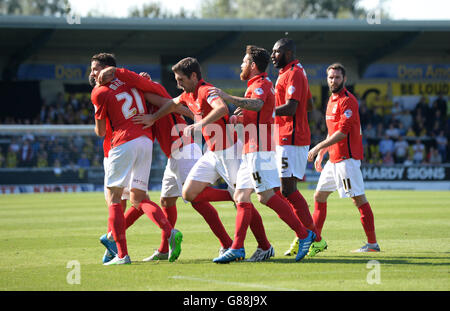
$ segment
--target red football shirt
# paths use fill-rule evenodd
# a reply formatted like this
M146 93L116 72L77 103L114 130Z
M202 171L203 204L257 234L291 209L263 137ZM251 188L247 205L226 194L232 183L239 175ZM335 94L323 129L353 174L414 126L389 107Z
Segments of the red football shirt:
M132 117L138 113L147 113L147 110L142 92L120 80L116 78L105 86L95 87L91 94L91 100L94 106L96 119L107 119L110 123L112 131L111 148L122 144L144 135L153 140L153 134L151 129L143 129L143 125L137 125L132 122Z
M187 123L179 114L171 113L156 121L152 128L154 134L162 150L168 158L173 150L192 142L192 138L188 138L183 135L184 126L179 125ZM133 72L122 68L117 68L115 76L129 84L144 92L150 92L165 98L172 98L165 88L159 83L152 81ZM151 105L149 106L150 113L155 113L159 108L155 106Z
M250 79L247 83L248 87L245 94L245 98L255 98L260 99L265 103L260 111L243 110L243 124L245 128L244 136L244 153L247 153L261 151L272 151L274 143L272 136L272 129L274 121L275 97L275 92L272 83L265 72Z
M215 151L227 149L236 143L237 139L236 133L232 127L226 127L229 117L226 115L218 120L202 128L202 133L208 146L211 151ZM208 115L212 109L211 103L219 98L218 96L211 96L207 91L214 86L201 79L198 83L196 90L192 93L183 92L180 96L180 101L187 105L189 109L193 112L196 122L203 117Z
M331 162L334 163L351 158L358 160L363 160L363 155L362 134L360 122L358 102L354 96L344 88L339 93L331 95L328 102L326 113L326 122L329 136L333 135L337 130L347 135L347 137L333 145L329 146L328 150Z
M154 135L160 146L162 150L169 159L170 159L172 151L179 149L183 146L192 143L193 141L191 137L187 137L183 135L183 130L186 126L186 122L183 117L176 113L171 113L156 121L152 127ZM150 104L149 109L152 114L156 112L159 108Z
M311 141L311 137L307 115L307 101L311 96L306 73L298 60L295 60L290 63L280 70L275 89L276 106L281 106L286 104L287 100L292 99L297 100L298 104L296 112L294 116L275 116L275 122L278 126L279 136L278 145L294 145L303 146L310 145Z
M104 157L108 157L109 151L111 149L112 131L110 122L106 117L106 132L104 138L103 145Z

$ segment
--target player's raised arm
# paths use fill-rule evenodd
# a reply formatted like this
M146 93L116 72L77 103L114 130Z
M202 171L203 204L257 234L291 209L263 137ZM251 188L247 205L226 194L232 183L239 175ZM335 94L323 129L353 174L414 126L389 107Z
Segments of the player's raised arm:
M146 93L145 96L146 100L161 108L153 114L138 114L132 119L135 124L144 124L143 128L147 128L151 126L158 120L164 116L170 113L175 111L180 104L179 97L173 99L162 97L158 95L150 93Z
M212 96L218 96L224 100L236 106L247 110L256 111L260 111L264 105L264 101L258 98L249 98L234 96L229 94L218 88L214 87L209 89L209 94Z

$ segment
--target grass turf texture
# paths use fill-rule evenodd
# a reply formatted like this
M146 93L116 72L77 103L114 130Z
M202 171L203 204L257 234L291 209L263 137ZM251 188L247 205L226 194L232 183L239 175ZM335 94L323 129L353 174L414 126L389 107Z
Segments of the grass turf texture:
M160 230L144 215L127 231L128 247L132 265L103 267L101 260L104 250L98 239L105 232L107 225L107 210L102 193L85 193L4 195L0 196L0 245L2 252L0 267L0 291L95 291L124 290L145 291L149 290L170 291L226 291L231 290L248 291L284 291L293 290L324 291L447 291L450 287L450 225L450 192L410 191L367 191L367 196L373 208L378 239L382 252L355 254L348 252L365 244L365 236L359 219L360 215L349 199L339 199L336 192L329 198L327 220L322 234L328 243L328 250L314 257L295 263L293 258L283 256L294 236L288 227L267 207L253 201L262 215L268 237L275 249L275 257L269 261L260 263L238 262L223 265L211 263L218 253L219 243L199 214L188 204L179 199L177 228L182 231L184 238L180 259L173 263L165 261L143 263L142 259L152 254L160 242ZM225 202L214 203L231 237L233 237L235 210L232 204ZM75 266L67 266L70 261L80 262L80 284L68 284ZM249 229L245 245L247 258L251 256L257 245ZM312 205L312 190L301 190L307 200ZM159 192L149 192L152 200L159 201ZM381 263L378 267L367 265L371 259ZM380 283L373 283L378 275Z

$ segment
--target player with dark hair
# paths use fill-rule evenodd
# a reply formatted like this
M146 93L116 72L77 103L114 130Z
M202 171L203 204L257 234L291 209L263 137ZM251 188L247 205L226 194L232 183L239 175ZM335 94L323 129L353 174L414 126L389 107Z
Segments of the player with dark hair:
M283 37L274 44L271 56L274 66L280 70L275 89L276 104L275 117L275 123L278 127L279 135L277 142L276 150L278 169L281 180L281 193L289 202L300 220L305 227L316 234L315 241L321 241L321 247L326 248L326 243L316 230L307 202L297 188L297 181L303 179L306 170L307 158L311 137L307 116L307 112L311 107L311 95L305 70L295 55L296 50L294 41ZM299 241L297 236L291 245L290 249L285 252L286 256L296 255Z
M321 173L314 196L315 206L313 217L317 229L320 233L325 221L327 209L327 198L333 191L338 190L340 197L351 197L353 202L358 209L361 215L360 219L369 243L352 252L379 252L380 248L376 239L373 211L365 195L363 178L360 167L363 156L362 134L357 99L345 88L346 76L346 70L342 64L336 63L327 67L327 82L331 92L326 111L326 122L328 130L328 135L326 139L320 142L308 152L308 161L314 161L314 168ZM313 244L309 252L313 255L322 250ZM325 152L329 152L329 159L322 169L322 162Z
M251 195L255 190L259 201L274 210L278 215L296 234L299 240L298 254L295 261L300 261L307 253L315 237L314 233L305 229L285 199L273 190L280 187L280 180L278 176L274 147L274 142L272 138L274 118L275 100L273 85L265 71L270 60L270 55L265 49L254 46L247 46L245 55L242 62L240 78L247 82L248 87L245 93L245 97L232 96L219 89L214 88L209 91L211 95L220 97L238 107L238 118L244 127L244 142L243 159L238 172L235 197L238 208L238 212L236 220L235 237L232 247L224 254L213 260L219 263L226 263L245 256L244 242L247 229L252 219L252 211L254 207L251 201ZM275 255L272 245L260 245L249 261L264 261Z
M108 220L112 235L117 246L117 256L104 265L121 264L127 264L132 263L128 255L125 231L125 219L121 203L121 196L125 187L130 188L130 200L133 206L141 209L162 229L165 239L169 239L170 251L169 261L173 261L177 259L181 251L182 234L171 226L166 217L159 206L149 200L147 193L151 162L153 142L153 133L132 122L131 118L138 113L146 113L145 100L141 91L131 87L119 79L115 79L102 85L102 71L106 68L116 66L114 54L100 53L91 58L91 75L95 78L96 86L90 96L95 108L95 131L97 135L103 137L106 132L106 122L109 121L112 129L111 148L108 154L108 162L106 176L106 183L109 208L109 216ZM148 92L155 91L155 86L149 82L143 89ZM123 68L124 73L133 74Z

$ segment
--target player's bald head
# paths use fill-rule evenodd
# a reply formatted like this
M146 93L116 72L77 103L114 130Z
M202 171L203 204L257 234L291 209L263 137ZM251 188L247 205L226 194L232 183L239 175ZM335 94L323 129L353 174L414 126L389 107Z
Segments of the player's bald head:
M293 40L288 38L281 38L283 39L279 39L275 44L281 49L285 52L288 51L292 52L293 55L297 54L296 53L296 46Z

